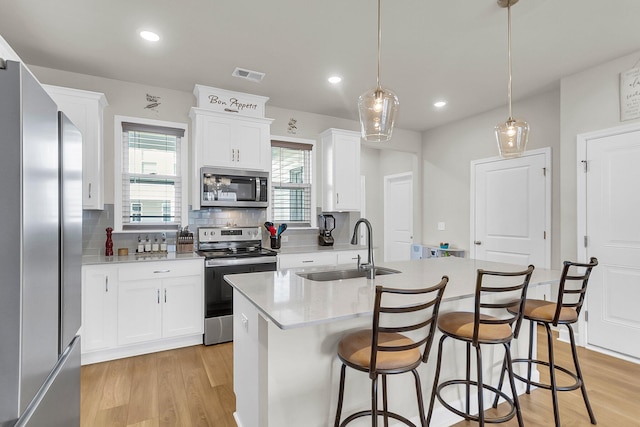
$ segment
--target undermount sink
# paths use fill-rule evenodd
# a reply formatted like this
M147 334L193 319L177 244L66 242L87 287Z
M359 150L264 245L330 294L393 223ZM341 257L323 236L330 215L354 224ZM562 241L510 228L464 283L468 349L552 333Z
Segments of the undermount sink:
M338 280L358 278L367 276L367 270L351 269L346 269L344 270L336 270L302 273L297 273L297 275L306 279L316 281L333 281ZM388 268L380 267L375 267L375 272L376 276L380 275L395 274L400 273L400 271Z

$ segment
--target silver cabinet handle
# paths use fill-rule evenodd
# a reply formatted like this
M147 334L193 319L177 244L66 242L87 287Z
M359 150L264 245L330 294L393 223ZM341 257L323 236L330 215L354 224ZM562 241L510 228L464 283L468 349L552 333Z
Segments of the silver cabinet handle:
M339 193L336 193L336 204L339 204Z
M157 273L168 273L172 270L166 269L168 270L157 270L153 272L154 274Z
M109 280L109 276L105 276L105 292L109 292L109 286L108 282Z
M165 287L164 292L164 301L166 304L167 300L167 290Z
M304 260L300 262L304 263L312 263L315 261L311 260Z
M477 245L481 245L482 243L482 242L477 240L473 242L475 243L473 244Z
M91 199L92 197L92 183L89 183L88 186L88 198Z
M157 303L160 304L160 289L157 289Z
M241 150L237 149L237 157L236 161L239 162L240 160L240 151Z

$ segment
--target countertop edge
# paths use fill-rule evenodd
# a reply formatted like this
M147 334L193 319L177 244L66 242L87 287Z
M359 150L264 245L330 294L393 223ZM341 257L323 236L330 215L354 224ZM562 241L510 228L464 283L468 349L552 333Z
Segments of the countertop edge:
M82 258L82 265L118 264L126 263L160 261L158 262L171 261L189 260L205 258L194 252L186 253L179 253L171 252L166 254L142 255L132 254L125 256L109 256L109 257L102 255L84 255Z

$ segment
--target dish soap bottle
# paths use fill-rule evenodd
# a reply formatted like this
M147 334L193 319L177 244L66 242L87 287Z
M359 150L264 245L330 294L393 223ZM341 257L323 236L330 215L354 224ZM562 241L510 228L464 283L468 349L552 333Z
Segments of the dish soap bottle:
M163 252L167 252L167 249L166 236L164 232L162 236L162 241L160 245L160 251Z
M144 246L141 239L141 238L140 234L138 237L137 252L139 253L143 253L144 251Z
M159 245L157 236L155 236L153 245L152 246L152 252L158 252L159 250Z
M150 252L151 250L151 245L148 234L146 237L144 248L144 252Z

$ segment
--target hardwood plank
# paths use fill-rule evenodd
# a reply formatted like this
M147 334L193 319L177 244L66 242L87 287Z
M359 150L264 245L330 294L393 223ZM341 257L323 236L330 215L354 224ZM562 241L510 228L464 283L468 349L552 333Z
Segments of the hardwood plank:
M102 396L100 403L100 409L105 409L122 406L128 404L130 399L132 373L131 368L132 364L130 359L126 358L112 361L107 366Z
M125 427L159 427L158 420L154 418L155 419L151 419L138 422L134 424L129 424Z
M233 369L232 362L233 358L232 347L232 343L225 343L212 346L202 346L198 347L199 354L203 361L204 367L211 386L215 387L219 385L232 384L233 380Z
M143 421L158 418L158 391L156 354L148 354L131 358L131 383L131 387L127 425L135 424Z
M128 405L123 405L99 410L96 415L95 419L91 425L94 427L126 427L127 423Z
M178 427L187 426L191 424L187 397L180 360L180 352L173 349L173 351L158 353L157 361L158 377L158 396L159 412L158 423L160 427Z
M88 365L81 368L81 425L86 426L92 426L98 412L102 396L105 378L109 363L101 363L99 364Z
M209 412L210 402L209 404L211 388L201 359L198 353L197 347L187 347L180 355L180 361L182 369L192 426L203 427L214 426L215 415L212 417Z

